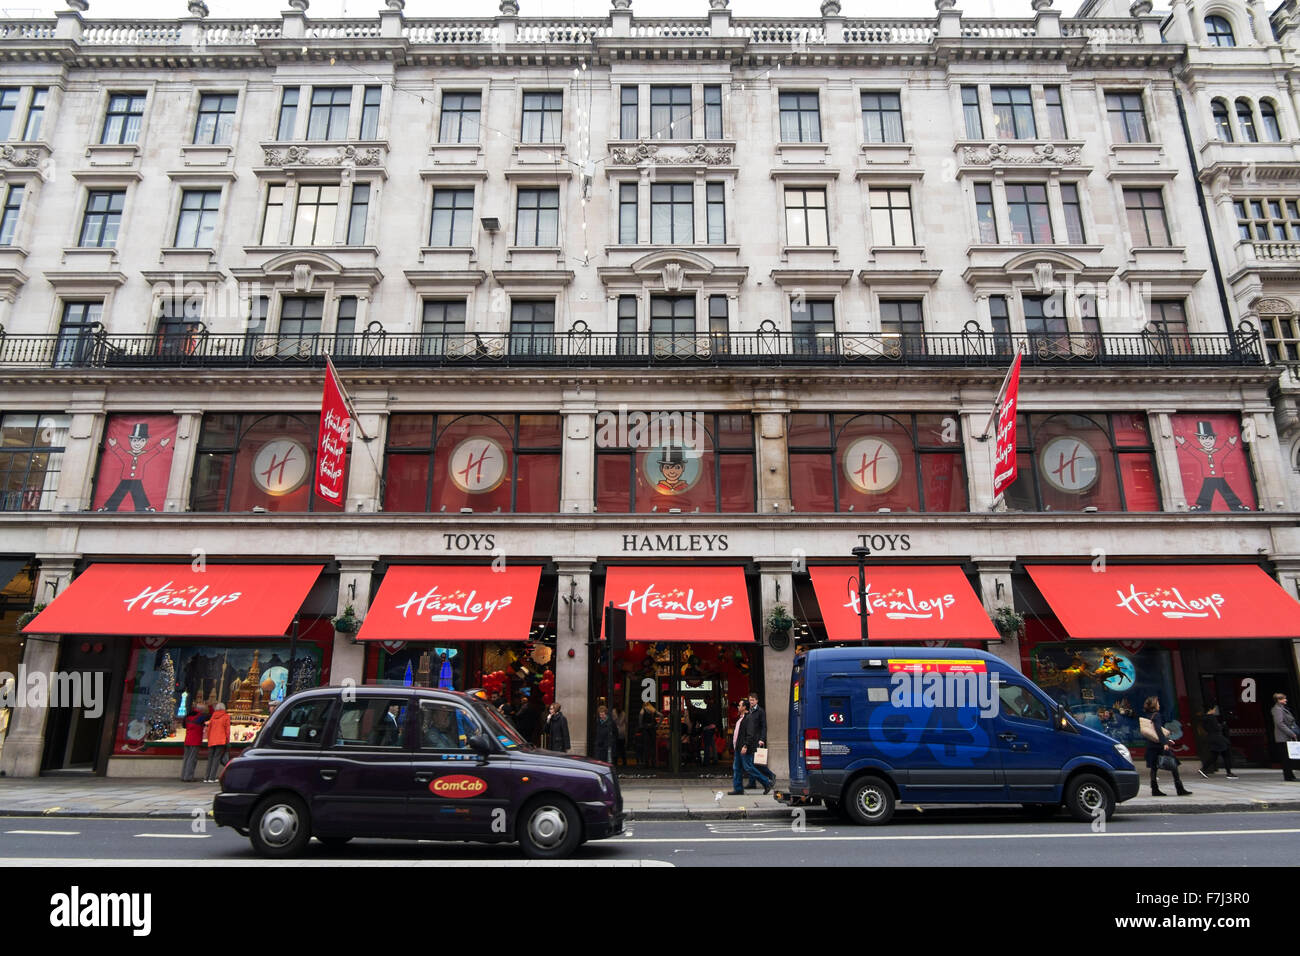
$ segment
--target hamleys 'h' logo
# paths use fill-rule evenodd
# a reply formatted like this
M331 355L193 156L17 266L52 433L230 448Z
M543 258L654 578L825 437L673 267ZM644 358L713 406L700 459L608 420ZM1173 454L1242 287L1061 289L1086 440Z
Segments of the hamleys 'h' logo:
M435 585L422 595L413 591L406 601L395 606L405 619L412 612L417 616L427 614L430 621L435 622L459 621L464 622L488 621L497 610L507 608L512 602L512 595L505 595L492 600L479 598L477 590L458 589L454 592L443 593Z
M211 593L208 585L201 586L191 585L177 590L170 581L159 587L146 586L136 597L123 600L127 611L144 610L155 616L167 616L171 615L205 617L219 607L238 601L243 593L236 591L223 594Z
M1099 472L1097 455L1089 445L1072 436L1060 436L1049 441L1040 455L1041 472L1050 485L1061 491L1075 493L1086 491L1096 483Z
M683 589L679 587L669 592L661 593L655 591L654 584L649 584L645 591L639 594L633 589L629 591L627 600L617 606L626 610L631 618L637 613L644 615L653 614L658 620L704 620L715 621L719 612L732 606L734 599L731 595L716 597L697 597L694 588Z
M291 439L277 439L263 444L254 457L251 468L253 480L262 491L273 496L283 496L296 490L307 480L310 458L307 449L300 443Z
M501 444L492 438L477 436L463 440L454 447L449 459L449 470L452 481L462 491L473 494L485 493L494 490L506 477L506 454Z
M1114 606L1127 610L1135 616L1157 613L1168 619L1207 618L1212 614L1217 618L1222 619L1221 610L1227 601L1223 594L1213 593L1189 598L1184 596L1177 587L1167 588L1158 588L1148 591L1139 591L1131 583L1128 594L1117 588L1118 603Z
M865 587L868 615L883 611L888 619L895 620L944 618L945 611L956 603L955 595L948 593L918 598L910 587L905 589L894 587L890 591L873 593L869 581ZM850 609L855 615L859 614L859 595L855 584L850 584L849 599L844 606Z
M902 471L899 453L890 441L874 436L868 436L853 441L844 452L843 467L846 477L856 490L866 493L881 493L891 489L898 483Z

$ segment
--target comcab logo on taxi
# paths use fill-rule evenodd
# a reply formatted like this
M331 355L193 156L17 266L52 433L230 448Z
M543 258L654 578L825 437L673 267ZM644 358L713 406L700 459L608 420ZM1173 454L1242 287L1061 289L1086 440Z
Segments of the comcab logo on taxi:
M477 796L485 793L489 785L483 779L467 775L449 775L434 779L429 785L430 791L435 795L454 799Z

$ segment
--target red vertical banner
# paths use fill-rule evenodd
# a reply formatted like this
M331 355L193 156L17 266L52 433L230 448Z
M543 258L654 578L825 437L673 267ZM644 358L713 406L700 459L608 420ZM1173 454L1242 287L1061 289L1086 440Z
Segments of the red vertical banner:
M315 480L317 494L321 500L340 508L344 507L346 456L352 426L345 395L332 364L328 359L321 407Z
M1017 352L995 405L997 424L996 442L993 473L993 489L995 502L1015 482L1017 475L1017 441L1016 428L1019 378L1021 363L1021 354Z

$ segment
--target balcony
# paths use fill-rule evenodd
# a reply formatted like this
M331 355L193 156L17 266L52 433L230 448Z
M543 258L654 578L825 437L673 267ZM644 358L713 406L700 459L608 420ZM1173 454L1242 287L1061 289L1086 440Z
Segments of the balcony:
M98 327L73 336L8 334L0 327L0 368L62 368L75 369L321 367L327 355L340 367L389 368L494 367L560 368L637 367L996 367L1008 365L1015 350L1024 350L1023 365L1059 367L1206 367L1259 366L1266 363L1256 330L1171 337L1156 332L1111 334L996 335L978 331L897 335L873 333L790 333L770 328L730 334L601 333L588 331L580 321L571 331L555 334L462 333L452 334L390 333L373 323L368 331L351 335L304 335L216 334L199 326L182 334L111 334Z

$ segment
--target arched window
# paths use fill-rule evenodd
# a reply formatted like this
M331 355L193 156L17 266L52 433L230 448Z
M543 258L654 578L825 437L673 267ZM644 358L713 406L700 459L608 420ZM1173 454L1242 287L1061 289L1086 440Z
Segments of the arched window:
M1258 132L1255 125L1253 108L1251 102L1245 98L1238 98L1235 104L1238 122L1244 142L1259 142Z
M1262 99L1259 104L1260 114L1264 135L1269 142L1280 142L1282 138L1279 123L1275 106L1270 99Z
M1221 16L1207 16L1204 21L1209 45L1220 47L1235 47L1235 37L1231 26L1227 19Z
M1234 138L1226 102L1221 99L1214 99L1212 103L1212 113L1218 138L1225 142L1233 142Z

